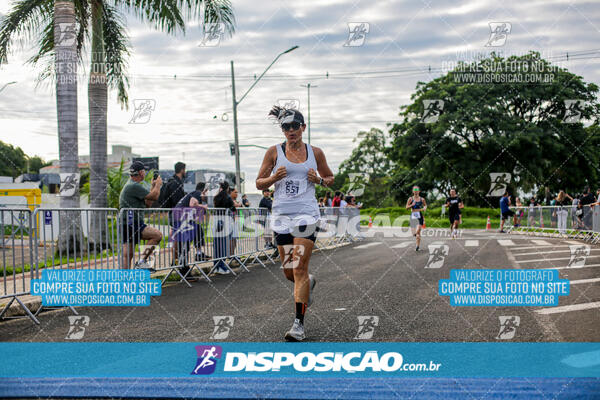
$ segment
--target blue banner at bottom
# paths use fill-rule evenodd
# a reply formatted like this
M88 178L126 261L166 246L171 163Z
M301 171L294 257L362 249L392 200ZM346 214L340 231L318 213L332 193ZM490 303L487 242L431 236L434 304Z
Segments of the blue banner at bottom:
M0 378L67 377L164 377L183 377L199 379L210 377L255 377L260 378L293 377L356 378L387 377L600 377L600 343L358 343L244 343L230 342L208 343L83 343L0 343L0 349L3 359L0 369Z

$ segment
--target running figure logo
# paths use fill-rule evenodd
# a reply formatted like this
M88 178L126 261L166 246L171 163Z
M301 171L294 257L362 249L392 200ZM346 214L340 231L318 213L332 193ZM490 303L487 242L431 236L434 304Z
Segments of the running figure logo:
M203 34L203 38L201 42L197 47L214 47L218 46L223 35L225 31L225 27L224 23L208 23L204 25Z
M358 329L357 334L353 339L364 340L368 340L372 338L374 334L376 325L378 327L379 320L379 316L357 316L359 325Z
M77 23L59 23L58 25L60 32L60 36L57 42L56 46L72 46L75 42L77 38Z
M65 339L70 340L78 340L82 339L85 333L85 328L89 327L89 323L90 319L89 316L68 316L70 327Z
M302 245L284 245L284 256L281 268L296 268L299 264L300 258L304 253L305 247ZM294 252L295 248L297 250Z
M490 189L487 194L488 197L499 197L503 195L507 187L511 180L511 174L503 172L501 173L490 173L490 179L491 183L490 185Z
M129 122L129 124L145 124L149 122L152 113L156 108L156 101L153 99L133 99L134 107L134 114L132 118Z
M500 324L500 329L496 339L501 340L508 340L512 339L515 335L516 331L516 327L520 326L520 316L499 316Z
M431 100L423 100L423 105L424 109L423 114L421 121L424 123L433 123L437 122L443 110L444 106L444 101L440 99L433 99Z
M429 257L425 268L434 269L441 268L444 264L445 258L449 252L449 246L442 244L432 244L428 246L429 253Z
M206 182L207 196L212 197L216 196L218 194L220 187L220 183L224 181L226 177L224 173L204 173L204 181Z
M584 100L564 100L565 106L565 114L563 118L563 123L576 123L580 121L583 110Z
M366 185L365 182L367 182L369 178L369 174L365 173L349 173L350 185L348 191L348 195L358 197L364 195L364 190Z
M78 173L60 173L60 189L59 196L64 197L70 197L74 195L77 189L79 184L80 174Z
M591 249L589 245L569 245L571 255L569 263L566 267L573 268L581 268L585 266L586 259L590 254Z
M505 45L507 38L511 31L512 27L511 23L507 22L489 22L490 31L490 35L489 39L485 45L485 47L500 47Z
M194 375L205 375L212 374L215 370L217 363L217 359L220 359L222 355L222 346L213 346L201 345L195 347L198 357L196 366L191 374Z
M231 329L233 328L234 320L234 316L213 316L214 325L214 329L210 339L219 340L223 340L227 338Z
M349 31L349 35L343 46L346 47L358 47L363 45L365 41L366 37L370 30L370 24L366 22L349 22L348 25Z

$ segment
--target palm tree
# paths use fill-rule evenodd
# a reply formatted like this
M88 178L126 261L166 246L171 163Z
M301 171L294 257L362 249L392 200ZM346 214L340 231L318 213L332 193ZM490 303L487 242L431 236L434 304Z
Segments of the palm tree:
M109 2L101 0L76 0L70 2L73 15L78 24L76 31L76 57L81 63L82 57L82 50L87 39L91 36L91 63L88 87L89 132L90 136L90 203L91 207L107 207L107 88L117 89L117 99L123 108L128 106L128 80L126 74L128 51L128 41L121 12L129 12L158 29L170 34L174 34L180 31L185 33L185 19L192 20L200 19L205 23L223 23L227 32L232 35L234 28L234 18L230 0L165 0L158 2L146 2L139 0L113 0ZM35 64L45 60L45 67L40 75L40 80L53 76L57 79L59 70L54 68L50 61L54 59L56 40L54 36L53 19L58 16L52 8L53 0L20 0L0 23L0 64L6 62L12 39L22 34L31 37L39 34L39 51L29 62ZM91 242L98 235L91 232ZM76 201L73 205L79 206L77 197ZM63 160L61 152L61 169Z

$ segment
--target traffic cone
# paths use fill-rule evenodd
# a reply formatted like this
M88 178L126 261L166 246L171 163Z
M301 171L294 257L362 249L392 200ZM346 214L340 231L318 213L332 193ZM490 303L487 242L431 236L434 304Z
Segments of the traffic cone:
M426 229L426 223L424 219L423 224L423 228L421 229Z
M488 214L486 226L486 230L491 230L491 222L490 217Z
M371 216L369 216L369 220L368 225L369 228L372 228L372 220Z

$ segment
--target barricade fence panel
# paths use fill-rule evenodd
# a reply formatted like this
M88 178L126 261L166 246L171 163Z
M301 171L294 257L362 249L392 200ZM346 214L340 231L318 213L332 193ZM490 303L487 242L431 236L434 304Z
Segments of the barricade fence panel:
M33 218L33 214L31 210L27 208L16 208L12 209L4 208L0 208L0 230L2 233L2 241L0 245L2 282L0 298L12 297L28 293L29 291L29 281L36 276L37 271L34 254L35 248L34 237L35 235Z
M515 216L508 221L514 224L511 230L517 232L543 232L548 234L565 235L571 237L577 237L588 238L593 241L600 236L600 206L593 207L588 205L583 206L577 205L557 206L523 206L514 208Z

